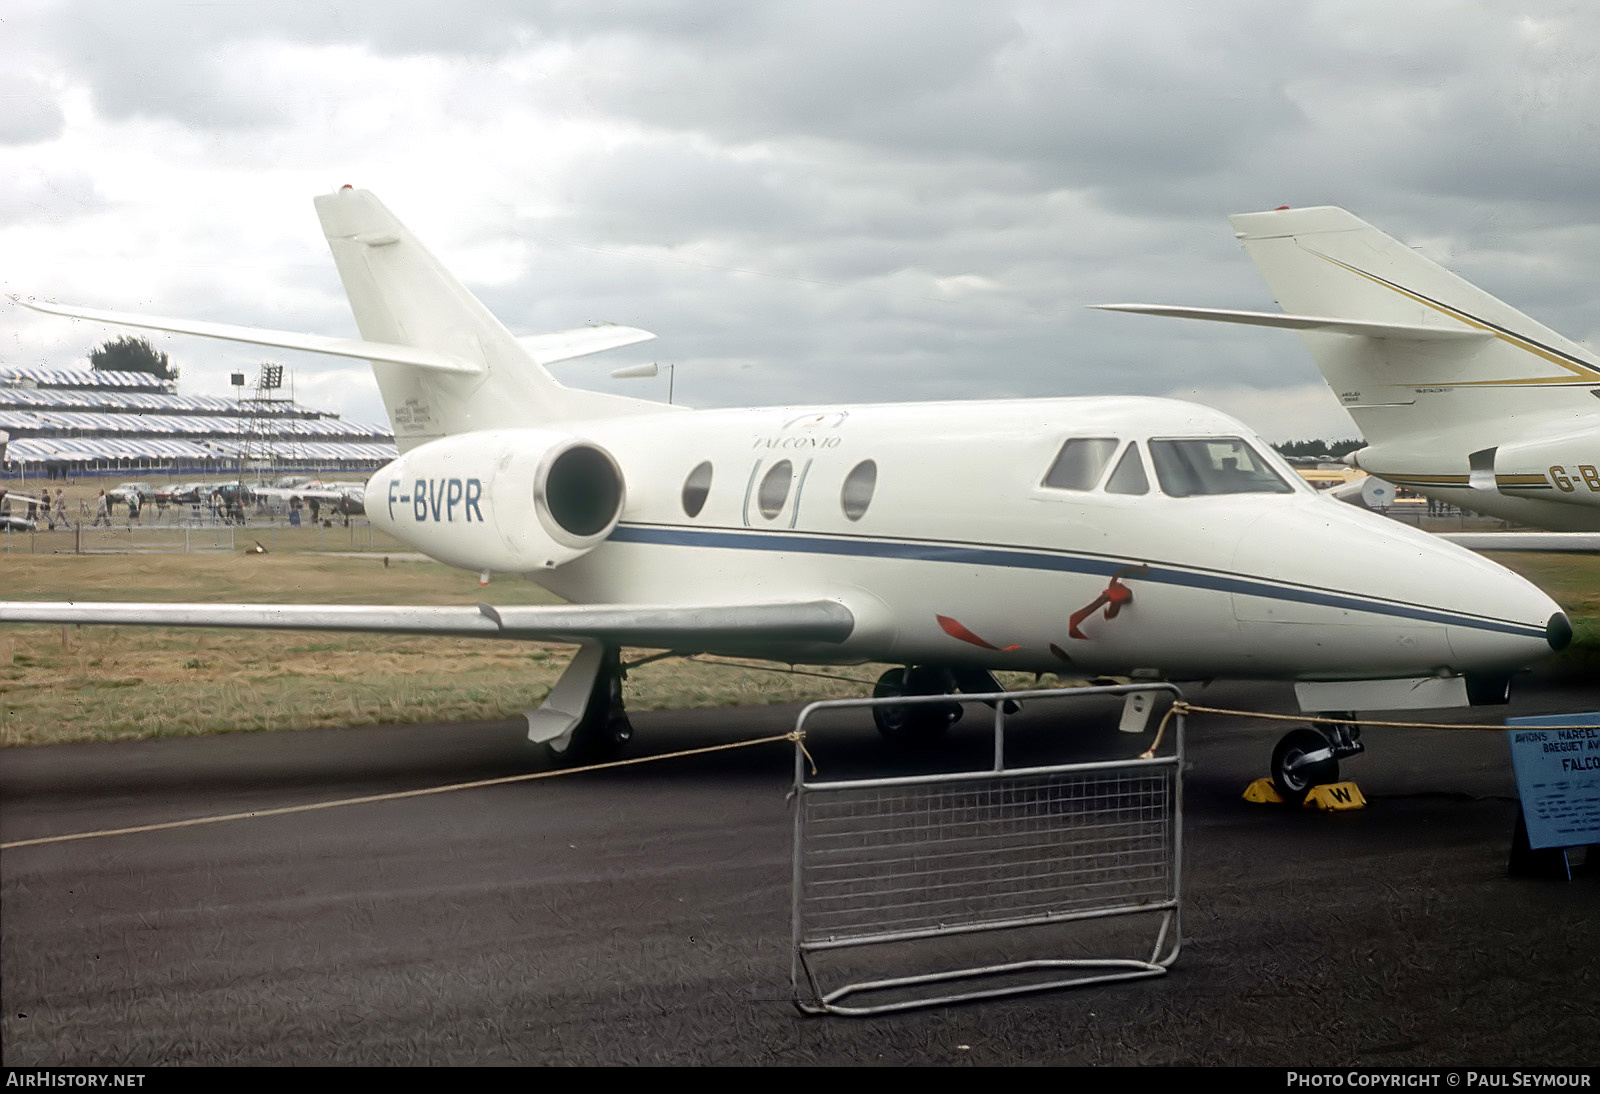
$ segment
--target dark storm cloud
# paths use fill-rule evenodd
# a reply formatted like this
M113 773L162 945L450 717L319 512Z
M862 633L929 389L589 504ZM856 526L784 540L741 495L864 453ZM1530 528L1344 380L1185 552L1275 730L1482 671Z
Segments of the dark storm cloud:
M675 142L630 147L613 154L586 158L570 173L562 189L571 205L584 209L585 217L602 236L645 242L674 242L701 238L706 235L733 235L790 230L815 218L806 209L805 187L794 187L779 171ZM672 233L666 240L658 237L663 231Z
M317 47L345 46L383 57L410 56L461 57L489 65L527 47L621 34L659 36L665 40L721 34L736 42L747 4L706 0L689 5L639 3L621 11L576 0L519 3L506 0L456 0L445 6L429 0L343 0L337 3L247 3L195 4L185 0L153 0L132 4L117 0L81 0L51 8L41 18L40 47L89 84L98 110L107 117L157 117L195 125L227 127L296 124L292 109L306 104L275 101L267 74L249 48L263 43Z
M662 334L638 359L680 360L679 392L698 402L1165 391L1231 383L1274 388L1320 381L1292 338L1086 312L1088 302L1136 299L1271 309L1272 301L1231 236L1226 214L1281 205L1340 204L1572 336L1594 334L1593 259L1600 231L1590 190L1600 162L1600 10L1574 3L1334 2L982 3L541 3L131 4L100 0L45 9L33 55L59 86L81 87L99 119L177 122L173 161L239 170L260 147L299 150L338 126L342 142L315 153L430 182L413 189L424 213L493 191L502 205L450 223L456 239L428 237L443 250L511 244L521 266L478 290L514 329L533 332L599 319L643 325ZM596 137L547 161L541 147L506 156L503 118L593 126ZM13 121L25 139L49 140L62 118L47 95L36 118ZM41 215L60 168L31 175ZM354 110L356 72L381 89ZM569 366L602 383L609 359ZM469 169L492 180L462 184L449 173Z

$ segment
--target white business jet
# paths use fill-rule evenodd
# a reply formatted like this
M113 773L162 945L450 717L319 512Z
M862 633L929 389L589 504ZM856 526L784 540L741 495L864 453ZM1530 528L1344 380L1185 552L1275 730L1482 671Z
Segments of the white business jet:
M347 188L315 202L362 337L351 340L33 304L58 315L364 358L372 363L402 454L369 480L364 507L378 528L457 568L525 575L572 602L561 607L2 603L0 620L366 631L573 642L580 651L543 704L528 714L529 736L562 763L613 755L632 734L621 703L621 647L817 663L890 662L879 695L995 691L994 670L1184 680L1235 677L1297 680L1302 707L1321 716L1322 729L1291 732L1275 751L1274 774L1287 794L1335 779L1339 758L1362 750L1351 711L1503 700L1510 674L1566 644L1572 629L1554 602L1519 576L1464 550L1318 495L1240 422L1206 407L1154 398L1085 398L694 411L562 386L544 365L644 334L606 327L518 342L371 194ZM883 733L910 742L938 737L954 719L953 703L879 709Z
M1284 314L1139 304L1098 305L1107 309L1296 330L1327 381L1368 442L1349 461L1379 478L1472 510L1555 531L1600 532L1600 358L1441 267L1341 208L1319 207L1234 215L1229 221Z

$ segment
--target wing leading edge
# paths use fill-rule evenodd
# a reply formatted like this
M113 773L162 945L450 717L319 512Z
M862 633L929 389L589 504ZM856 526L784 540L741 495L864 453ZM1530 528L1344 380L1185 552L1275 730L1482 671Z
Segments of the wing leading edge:
M0 601L0 623L92 624L366 632L569 642L592 640L635 647L703 651L729 646L767 646L777 642L843 643L854 631L855 619L849 608L834 599L763 604L682 606L624 605L494 607L485 603L474 606L246 604Z
M1462 326L1451 327L1432 325L1380 322L1338 317L1297 315L1251 311L1147 304L1089 304L1090 309L1157 316L1280 328L1298 331L1342 334L1354 336L1419 341L1452 340L1487 340L1493 337L1491 333Z

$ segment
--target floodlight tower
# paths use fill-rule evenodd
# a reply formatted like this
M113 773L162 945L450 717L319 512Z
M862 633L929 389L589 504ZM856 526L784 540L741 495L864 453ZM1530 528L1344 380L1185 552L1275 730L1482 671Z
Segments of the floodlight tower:
M264 443L271 432L270 412L276 399L272 393L282 389L283 370L282 364L262 363L250 403L248 415L241 424L243 434L239 448L238 472L237 479L242 487L245 480L245 474L253 453L259 447L265 447ZM234 374L242 384L243 374Z

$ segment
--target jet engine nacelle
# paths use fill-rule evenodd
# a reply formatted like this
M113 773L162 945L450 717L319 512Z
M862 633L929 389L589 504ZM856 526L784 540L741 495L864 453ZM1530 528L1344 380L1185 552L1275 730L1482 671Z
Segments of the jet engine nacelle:
M1549 484L1554 498L1571 502L1595 503L1600 500L1600 430L1590 429L1559 436L1500 446L1494 455L1493 464L1496 475L1534 476ZM1588 455L1590 463L1579 462Z
M373 524L418 550L455 566L478 571L527 572L552 568L582 556L608 536L621 516L625 495L622 472L608 451L583 438L553 431L532 429L488 431L443 438L417 447L376 472L367 484L364 506Z

